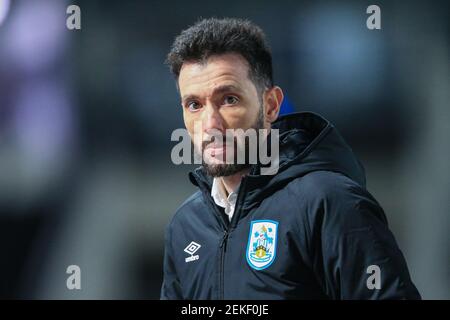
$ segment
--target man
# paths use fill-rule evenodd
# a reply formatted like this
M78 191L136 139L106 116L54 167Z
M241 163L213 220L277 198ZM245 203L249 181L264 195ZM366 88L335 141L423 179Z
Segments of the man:
M164 268L164 279L161 292L161 299L419 299L420 295L411 280L404 258L388 228L383 210L365 188L364 170L350 148L331 123L314 113L304 112L277 117L284 96L281 88L273 84L271 55L262 30L250 22L236 19L206 19L183 31L175 40L167 60L176 79L181 98L185 125L196 148L203 156L204 164L190 174L190 181L200 189L181 205L166 230ZM279 129L279 165L276 174L262 175L260 163L227 163L224 156L230 149L228 142L222 145L220 138L211 139L212 131L224 133L228 129L272 129ZM201 135L195 132L195 125L201 123Z

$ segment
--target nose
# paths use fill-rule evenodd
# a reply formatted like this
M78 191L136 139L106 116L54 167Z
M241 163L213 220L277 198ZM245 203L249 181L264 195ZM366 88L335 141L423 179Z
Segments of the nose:
M224 130L224 120L221 115L219 111L216 107L211 104L207 104L205 108L203 115L203 131L208 134L209 133L213 130L223 132Z

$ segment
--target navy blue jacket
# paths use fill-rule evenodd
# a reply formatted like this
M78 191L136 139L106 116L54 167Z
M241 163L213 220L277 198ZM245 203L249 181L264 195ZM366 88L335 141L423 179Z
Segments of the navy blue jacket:
M182 204L167 227L165 238L164 279L161 291L161 299L420 299L420 295L411 280L405 260L389 228L382 208L365 187L365 176L364 169L342 137L330 122L316 114L308 112L301 112L280 117L272 127L280 130L280 166L277 175L259 175L259 165L253 166L249 175L243 178L239 190L234 216L230 223L223 212L214 202L210 194L212 181L201 167L190 173L190 180L200 189Z

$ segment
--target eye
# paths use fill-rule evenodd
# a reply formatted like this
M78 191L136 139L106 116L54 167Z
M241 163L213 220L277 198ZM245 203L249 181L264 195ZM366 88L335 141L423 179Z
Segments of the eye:
M187 108L191 111L195 111L201 108L201 105L197 102L195 101L191 101L187 103Z
M226 96L225 95L223 102L226 105L234 105L238 103L239 101L239 99L237 97L230 95Z

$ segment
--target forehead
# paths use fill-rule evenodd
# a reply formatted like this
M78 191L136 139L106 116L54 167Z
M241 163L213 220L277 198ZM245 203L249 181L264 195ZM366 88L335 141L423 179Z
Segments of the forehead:
M249 72L249 66L246 60L241 56L237 54L224 54L212 56L205 63L199 62L185 62L180 70L179 83L180 92L182 95L192 93L196 93L205 92L212 89L217 86L226 84L227 85L233 85L239 87L246 87L252 84L248 76Z

